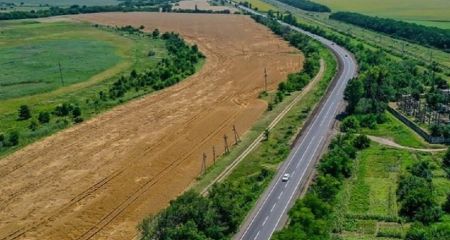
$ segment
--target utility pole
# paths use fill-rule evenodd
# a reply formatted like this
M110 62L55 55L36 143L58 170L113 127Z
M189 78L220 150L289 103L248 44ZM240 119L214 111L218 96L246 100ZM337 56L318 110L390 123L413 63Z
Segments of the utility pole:
M59 61L58 63L60 75L60 79L62 86L64 86L64 82L62 73L61 62Z
M267 94L267 72L265 67L264 70L264 90Z
M216 158L216 154L215 147L214 144L212 148L213 156L213 162L215 166Z
M205 174L206 170L206 159L207 157L205 153L203 153L203 157L201 169L202 174Z
M228 138L226 134L224 134L224 140L225 150L225 154L228 153L229 153Z
M234 124L233 126L233 130L235 139L235 143L236 145L240 142L240 138L235 126Z

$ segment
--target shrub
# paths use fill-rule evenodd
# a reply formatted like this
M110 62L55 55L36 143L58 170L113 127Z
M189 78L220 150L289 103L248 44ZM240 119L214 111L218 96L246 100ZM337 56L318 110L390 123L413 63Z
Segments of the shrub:
M73 119L75 124L77 124L82 122L85 120L80 116L76 116L78 117L74 117L74 119Z
M56 107L54 111L54 114L58 116L67 116L72 111L73 107L73 106L67 103L64 103L57 106Z
M50 120L50 114L47 112L40 112L38 116L38 121L42 124L48 123Z
M357 118L353 116L348 116L350 117L347 117L343 120L340 128L342 132L354 133L355 132L359 129L360 125L358 120Z
M352 145L358 149L364 149L370 146L370 139L365 135L358 135L354 140Z
M19 144L19 133L16 131L14 131L10 133L8 139L7 145L10 146L15 146Z
M18 111L18 120L26 120L30 118L31 118L31 112L28 106L26 105L21 105Z

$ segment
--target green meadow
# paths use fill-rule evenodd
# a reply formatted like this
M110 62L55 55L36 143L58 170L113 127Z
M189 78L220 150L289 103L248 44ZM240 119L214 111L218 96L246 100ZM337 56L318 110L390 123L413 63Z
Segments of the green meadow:
M433 26L443 28L450 29L450 1L446 0L314 0L312 1L326 5L332 9L332 11L352 11L374 16L385 17L421 24L428 26Z

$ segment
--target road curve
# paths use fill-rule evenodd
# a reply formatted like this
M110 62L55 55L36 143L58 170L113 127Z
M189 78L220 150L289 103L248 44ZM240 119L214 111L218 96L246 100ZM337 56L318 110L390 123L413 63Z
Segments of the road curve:
M299 189L307 182L309 170L313 167L325 145L336 116L342 105L344 92L347 82L357 74L357 64L350 52L329 40L280 21L282 25L288 26L293 30L303 33L315 39L331 49L338 61L338 71L327 94L323 100L312 119L302 132L302 134L293 147L289 156L282 164L273 180L258 201L256 205L241 228L235 239L244 240L266 240L270 239L275 230L280 229L285 223L287 219L287 212L294 203ZM241 9L247 12L265 17L265 15L243 6L237 6ZM285 173L290 173L290 178L286 183L280 180Z

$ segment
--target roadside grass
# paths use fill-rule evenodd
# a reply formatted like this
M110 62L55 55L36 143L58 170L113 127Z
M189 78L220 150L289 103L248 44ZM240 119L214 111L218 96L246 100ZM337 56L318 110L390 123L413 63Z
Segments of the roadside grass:
M107 41L110 40L115 42L118 46L116 51L118 55L122 56L122 61L108 69L81 82L60 88L53 91L27 96L0 101L0 133L7 133L18 130L22 136L20 144L16 147L4 148L0 148L0 157L15 151L20 148L38 139L52 134L71 125L72 120L70 117L60 118L53 118L49 123L41 125L36 131L29 130L30 120L24 121L17 121L17 112L20 105L28 105L35 121L39 112L52 112L57 105L64 103L71 103L80 107L83 119L88 119L108 109L121 103L144 95L150 92L144 90L134 91L129 91L121 100L95 101L100 91L107 92L109 88L120 74L128 74L132 69L136 69L138 72L144 69L154 67L167 53L163 40L149 38L133 35L128 35L108 28L100 29L96 29L90 25L69 23L76 29L89 29L78 32L81 36L88 38L93 38L103 36L99 39ZM54 30L56 36L61 27L68 23L49 24L56 27ZM147 53L151 50L155 52L155 56L149 57ZM197 69L200 68L204 61L198 64ZM63 30L63 35L67 35ZM33 32L29 34L32 36Z
M400 145L409 147L418 148L438 148L443 146L437 145L429 144L421 137L395 117L390 113L386 111L386 120L384 123L376 125L375 129L363 128L360 131L361 134L371 135L391 139Z
M396 197L397 183L400 174L406 171L406 169L414 163L421 160L430 161L435 168L433 179L433 183L440 203L444 202L447 194L450 190L450 180L443 175L435 174L441 172L440 165L442 157L442 153L433 153L413 152L408 150L391 148L372 142L370 147L361 151L356 159L353 170L355 174L349 179L345 181L343 187L336 198L337 204L335 210L335 228L342 230L338 235L346 240L355 239L396 239L404 237L409 227L410 223L403 223L400 219L398 213L399 208Z

